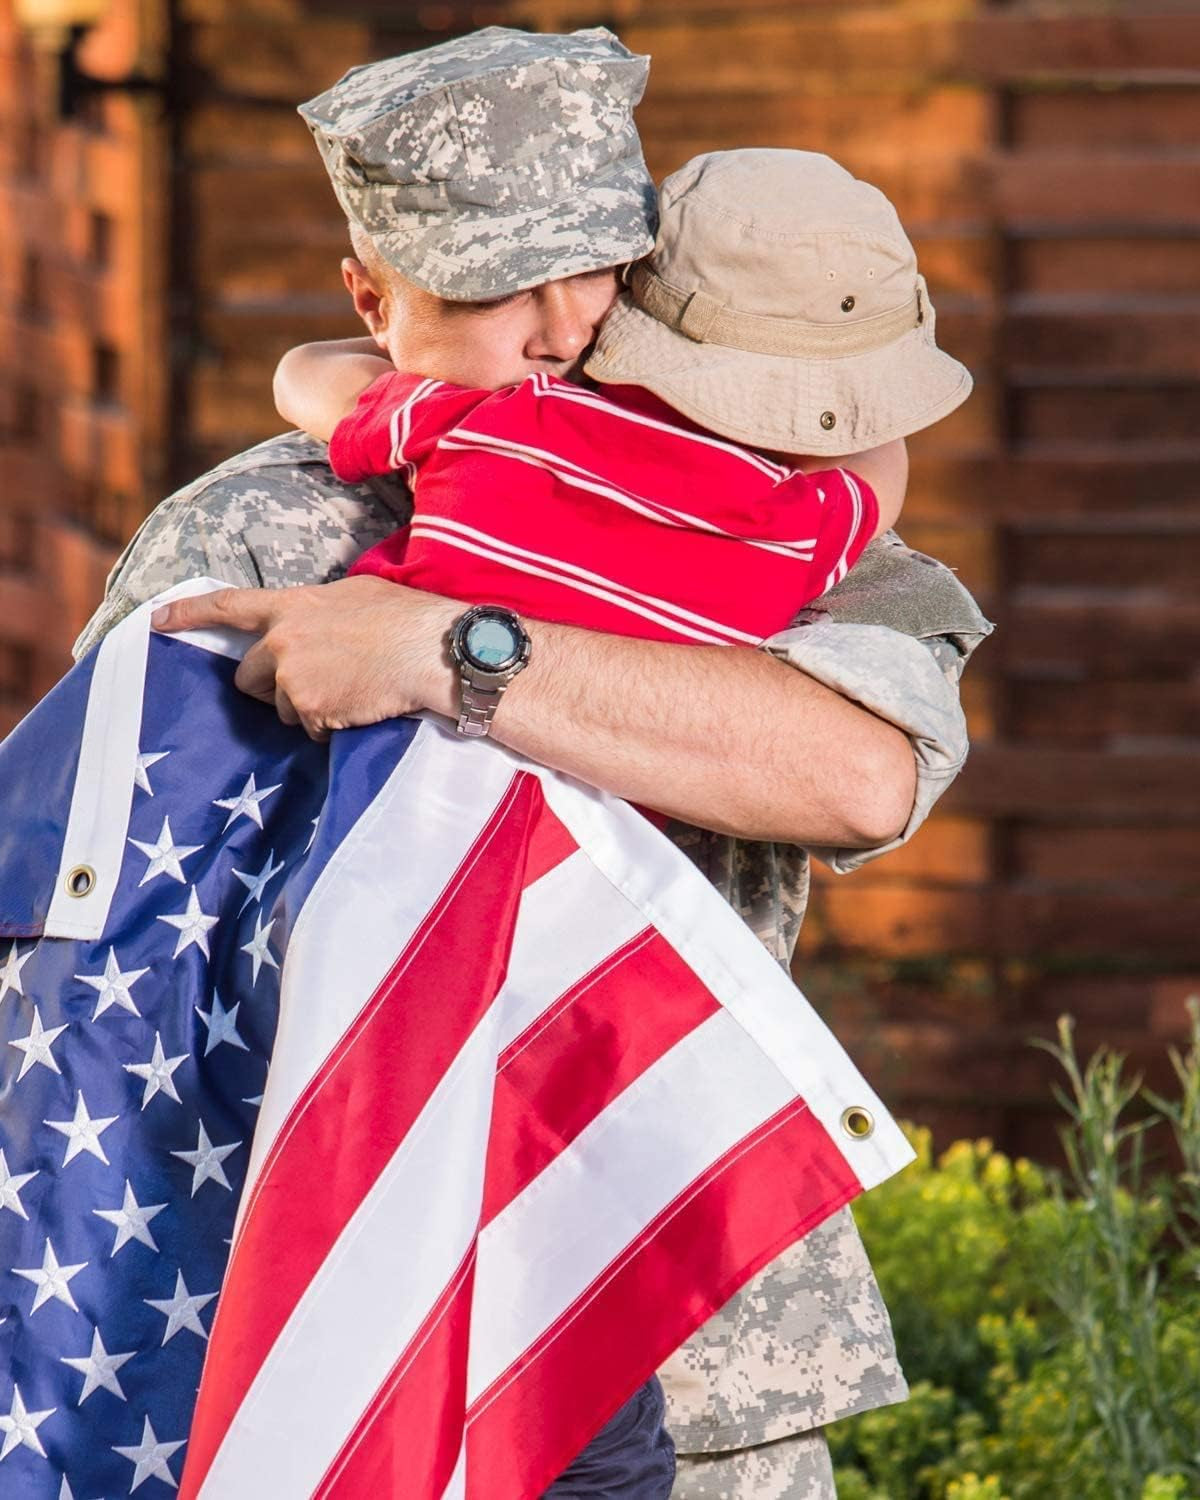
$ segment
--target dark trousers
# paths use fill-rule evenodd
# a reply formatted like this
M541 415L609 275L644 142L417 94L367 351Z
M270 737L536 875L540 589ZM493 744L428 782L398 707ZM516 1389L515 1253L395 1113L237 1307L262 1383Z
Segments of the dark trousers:
M543 1500L634 1500L668 1500L675 1476L674 1445L664 1425L664 1400L660 1382L654 1377L637 1391L544 1494Z

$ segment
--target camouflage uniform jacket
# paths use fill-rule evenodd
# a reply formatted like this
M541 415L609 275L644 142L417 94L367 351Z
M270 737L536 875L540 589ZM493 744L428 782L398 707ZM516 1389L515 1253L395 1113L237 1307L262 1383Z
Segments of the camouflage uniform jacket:
M680 1452L710 1452L751 1446L907 1396L889 1320L850 1212L845 1208L761 1273L671 1359L664 1371L671 1429ZM320 583L341 576L358 554L406 521L411 503L401 485L382 479L354 487L340 483L327 466L323 444L290 433L234 457L159 505L130 543L110 576L104 602L75 645L79 656L135 606L184 578L206 574L243 587ZM766 646L776 655L905 730L918 760L918 790L912 816L899 838L874 849L818 851L838 871L848 871L908 839L961 767L968 745L956 687L965 660L990 627L951 572L891 537L872 545L846 581ZM676 823L670 833L782 963L790 960L808 895L808 855L794 846L742 841Z

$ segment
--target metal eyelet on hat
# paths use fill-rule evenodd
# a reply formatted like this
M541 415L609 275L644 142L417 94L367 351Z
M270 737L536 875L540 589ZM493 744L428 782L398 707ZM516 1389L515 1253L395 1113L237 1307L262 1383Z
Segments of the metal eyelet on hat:
M822 412L819 419L820 425L826 431L832 430L836 425L837 418L834 412L827 410Z
M843 1111L840 1120L841 1128L852 1138L858 1140L866 1139L873 1133L875 1126L874 1118L870 1111L860 1106L851 1106Z
M848 295L841 301L841 308L843 312L849 313L854 309L856 298L852 295Z
M81 864L73 868L67 875L64 882L66 891L69 896L75 898L83 898L90 894L96 885L96 873L92 867Z

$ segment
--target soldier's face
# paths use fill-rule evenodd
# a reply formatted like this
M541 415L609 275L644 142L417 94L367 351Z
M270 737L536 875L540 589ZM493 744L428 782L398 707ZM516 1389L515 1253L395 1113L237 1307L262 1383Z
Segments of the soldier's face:
M487 303L447 301L391 275L385 281L350 257L343 264L343 277L369 333L401 370L476 388L494 389L518 382L537 370L569 379L578 378L600 324L619 294L618 268L614 267L561 279Z

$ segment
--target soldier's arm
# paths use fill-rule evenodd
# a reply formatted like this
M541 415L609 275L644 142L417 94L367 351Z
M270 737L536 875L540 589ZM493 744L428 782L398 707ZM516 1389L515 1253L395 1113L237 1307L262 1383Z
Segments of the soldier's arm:
M825 622L844 647L826 645L827 675L857 681L858 697L849 697L800 664L806 645L776 640L772 653L666 645L532 621L533 663L511 686L492 729L499 740L540 761L685 822L749 837L844 849L881 849L912 830L922 783L919 771L929 711L904 702L901 724L868 706L871 681L890 672L886 626ZM375 579L356 578L326 588L266 596L239 590L178 602L162 623L174 629L226 623L262 636L238 671L240 684L316 734L420 709L457 714L457 684L443 650L447 631L462 605ZM945 721L961 727L956 688L919 639L893 643L918 697L928 697ZM933 615L915 621L914 635L926 634ZM920 577L895 591L902 602Z
M648 713L651 738L670 744L672 735L686 734L656 770L660 797L629 791L627 797L671 811L686 799L709 807L706 818L678 812L678 818L720 831L804 844L840 873L852 870L909 840L965 764L969 741L958 692L966 662L992 628L954 574L935 560L910 550L894 534L872 545L847 579L765 646L775 661L791 669L783 675L744 674L742 652L662 647L695 673L664 675L666 694L655 700L652 673L628 692L615 683L616 730L611 714L598 715L597 735L612 736L607 753L618 766L624 753L638 776L639 715ZM515 716L500 731L514 747L536 755L534 718ZM562 767L588 779L577 758L571 765L559 750ZM539 749L553 756L555 747L550 734ZM689 714L681 699L694 705L690 730L683 729Z

